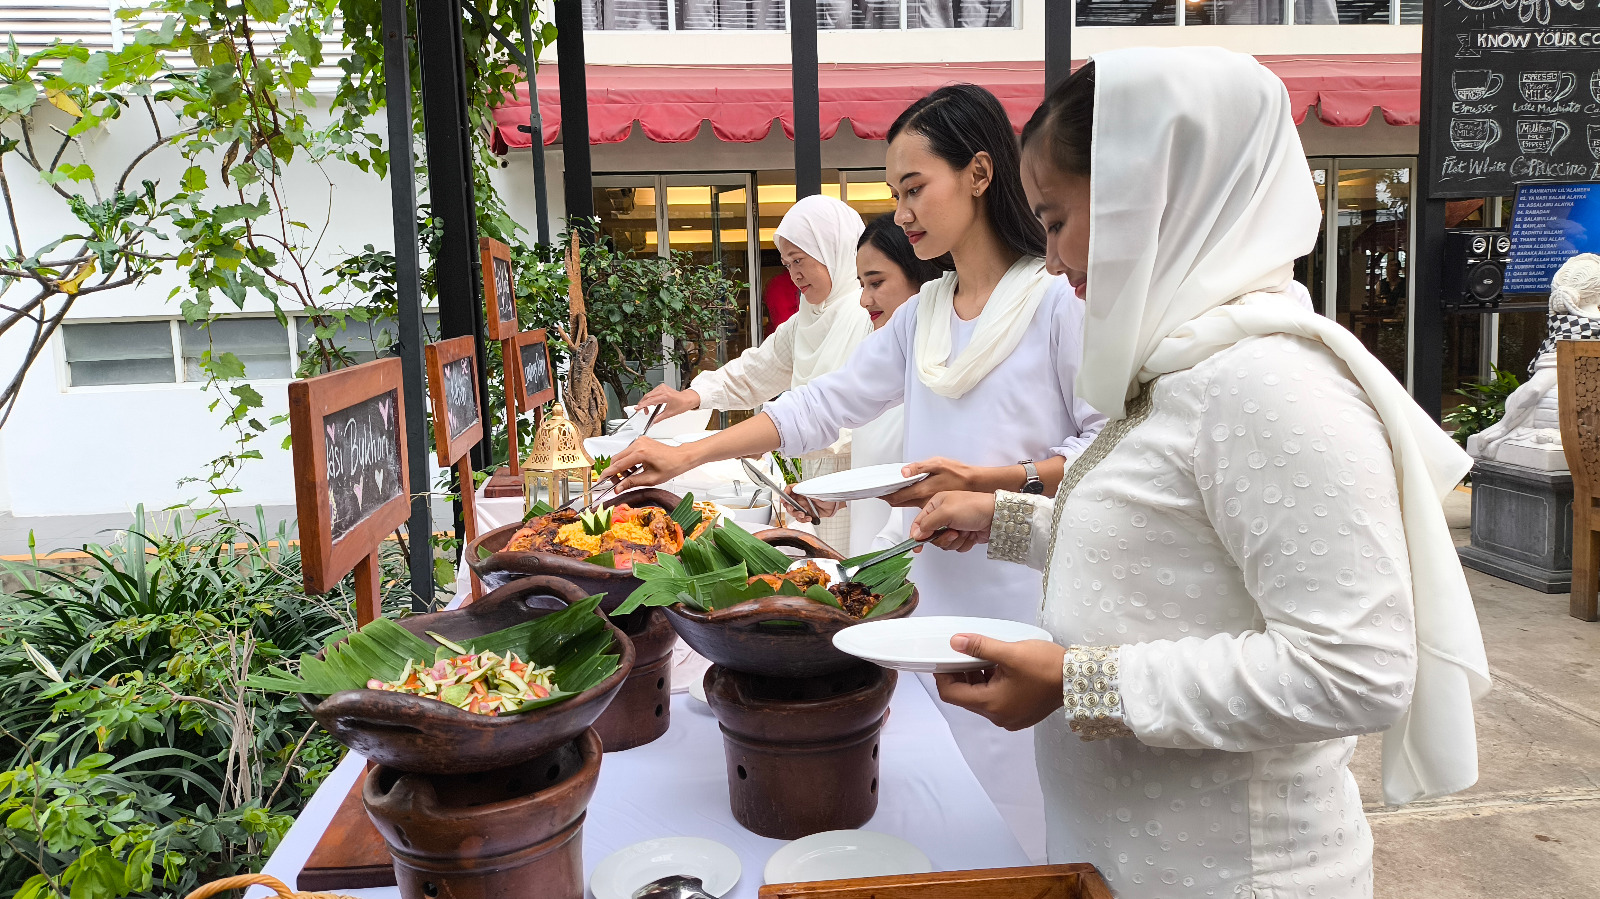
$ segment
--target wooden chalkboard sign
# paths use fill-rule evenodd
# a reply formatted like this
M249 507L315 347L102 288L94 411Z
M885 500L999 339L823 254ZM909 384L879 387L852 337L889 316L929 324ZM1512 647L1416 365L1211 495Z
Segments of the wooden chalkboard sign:
M474 337L462 336L425 345L425 359L433 417L436 452L439 464L446 468L457 466L465 532L465 543L476 539L475 481L469 455L471 448L483 439L484 429L477 392L476 349ZM470 597L475 598L480 590L477 578L473 575Z
M486 316L486 333L490 340L511 340L519 328L515 298L515 284L509 247L505 244L489 238L480 238L480 253L483 275Z
M372 620L377 614L377 551L381 541L408 519L410 508L406 445L403 438L404 404L400 359L387 358L289 384L288 393L304 583L308 592L321 594L333 589L345 575L355 569L359 624Z
M1437 4L1433 94L1437 108L1427 110L1436 168L1427 174L1428 196L1435 198L1511 195L1520 183L1600 181L1600 12L1590 0L1426 0Z
M516 341L520 373L517 386L518 404L523 411L536 409L556 397L545 328L518 333Z

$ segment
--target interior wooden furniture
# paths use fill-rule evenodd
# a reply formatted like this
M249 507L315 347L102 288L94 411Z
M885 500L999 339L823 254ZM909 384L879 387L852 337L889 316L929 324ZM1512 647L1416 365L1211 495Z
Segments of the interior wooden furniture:
M1572 580L1569 612L1574 617L1587 622L1600 618L1600 555L1600 496L1600 340L1557 341L1559 419L1563 449L1573 479Z

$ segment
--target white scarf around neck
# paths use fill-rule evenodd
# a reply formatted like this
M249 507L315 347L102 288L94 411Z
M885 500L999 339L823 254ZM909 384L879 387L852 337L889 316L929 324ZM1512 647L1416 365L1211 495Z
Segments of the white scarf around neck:
M803 297L793 318L794 339L790 388L799 387L842 366L859 343L873 330L870 316L860 304L861 289L855 271L856 246L865 226L859 214L843 202L825 195L813 195L800 199L784 216L775 233L827 267L832 285L829 295L820 304Z
M1077 395L1115 419L1142 382L1191 367L1249 337L1286 333L1322 343L1347 366L1386 428L1392 451L1411 572L1419 665L1409 710L1383 738L1384 800L1395 805L1463 790L1478 779L1473 701L1489 691L1490 676L1475 611L1440 502L1470 468L1470 460L1352 333L1303 307L1291 279L1294 260L1312 251L1323 219L1283 84L1251 57L1212 48L1118 50L1096 55L1095 121L1092 145L1091 218L1084 361L1077 382Z
M918 306L913 360L920 381L935 393L948 398L961 398L1016 349L1033 319L1052 277L1039 257L1025 256L1018 259L997 283L978 318L971 341L955 359L951 360L954 302L958 276L952 271L922 287Z

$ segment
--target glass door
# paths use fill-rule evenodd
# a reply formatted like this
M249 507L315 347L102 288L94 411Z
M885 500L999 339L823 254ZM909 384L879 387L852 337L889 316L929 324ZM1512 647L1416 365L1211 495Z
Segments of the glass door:
M1328 233L1332 228L1327 223L1329 209L1328 198L1329 177L1333 167L1331 159L1309 159L1309 163L1325 224L1311 253L1297 260L1294 269L1294 278L1308 289L1315 309L1321 314L1329 315L1326 297L1332 293L1328 283L1329 272L1326 256Z
M1329 228L1334 249L1327 285L1333 317L1353 333L1402 383L1409 384L1410 303L1412 219L1411 191L1414 160L1408 159L1337 160L1332 172L1333 185Z

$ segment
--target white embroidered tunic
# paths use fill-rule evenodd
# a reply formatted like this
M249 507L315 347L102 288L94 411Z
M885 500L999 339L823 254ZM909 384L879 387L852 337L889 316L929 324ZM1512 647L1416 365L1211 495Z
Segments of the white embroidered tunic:
M1069 649L1064 685L1068 709L1035 727L1038 763L1046 800L1051 861L1092 861L1120 899L1187 897L1363 899L1372 895L1372 840L1348 764L1358 736L1392 725L1409 703L1416 661L1408 560L1387 433L1343 364L1319 343L1278 335L1247 339L1197 365L1153 382L1147 419L1130 414L1124 437L1066 495L1058 514L1049 500L1001 494L993 553L1048 570L1041 624ZM1085 741L1074 730L1125 735ZM1085 452L1087 466L1104 445Z

